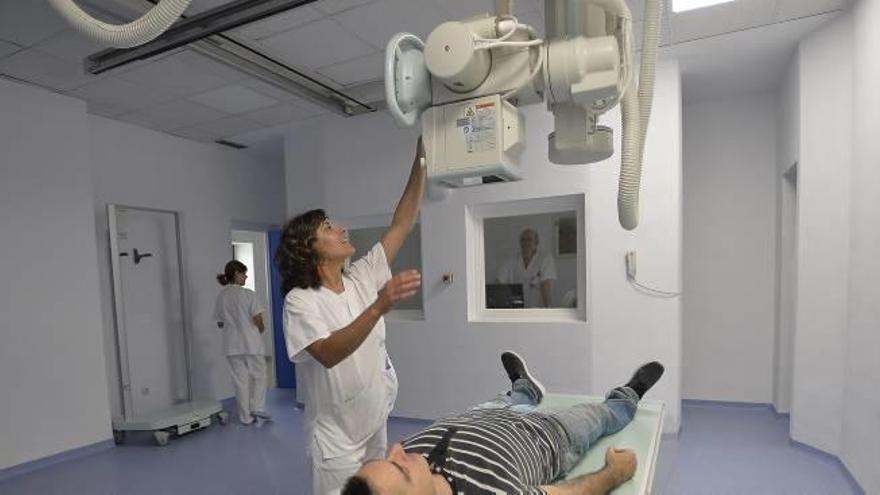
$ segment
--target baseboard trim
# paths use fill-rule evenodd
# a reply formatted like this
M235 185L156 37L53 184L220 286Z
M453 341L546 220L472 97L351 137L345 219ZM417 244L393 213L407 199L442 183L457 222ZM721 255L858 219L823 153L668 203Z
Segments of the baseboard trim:
M738 408L761 409L770 409L776 412L771 403L757 403L749 402L727 401L712 400L692 399L682 399L682 405L695 406L708 406L719 407Z
M111 449L116 446L111 438L103 441L69 450L45 457L15 465L4 469L0 469L0 481L4 481L19 476L23 475L60 463L85 457Z

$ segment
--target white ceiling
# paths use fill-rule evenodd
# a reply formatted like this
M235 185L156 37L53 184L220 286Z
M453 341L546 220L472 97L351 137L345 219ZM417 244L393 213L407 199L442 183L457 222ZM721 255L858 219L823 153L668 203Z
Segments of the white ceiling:
M84 74L82 58L103 48L67 29L66 24L41 0L0 0L0 73L86 100L92 113L201 141L260 134L259 130L325 114L325 109L210 59L183 49L96 76ZM358 94L382 77L383 48L388 37L403 29L424 37L439 23L492 10L495 0L321 0L226 33L336 88ZM817 15L842 9L849 0L738 0L715 7L672 15L664 8L661 56L679 58L682 67L686 102L733 92L776 87L799 39L830 17ZM517 0L516 13L521 20L543 29L543 0ZM135 0L87 0L112 12L123 12L121 4L129 5ZM194 0L186 14L195 14L230 0ZM632 7L639 41L643 0L627 0Z

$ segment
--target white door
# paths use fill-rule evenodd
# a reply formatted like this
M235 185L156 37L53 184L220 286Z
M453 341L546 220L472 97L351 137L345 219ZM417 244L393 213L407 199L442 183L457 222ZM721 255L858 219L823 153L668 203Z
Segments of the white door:
M248 269L248 277L245 287L255 291L258 299L265 310L263 316L266 330L263 334L264 343L268 353L267 361L269 385L273 389L276 385L274 354L273 324L271 306L269 273L268 246L267 236L265 232L237 230L232 230L231 235L233 258L243 263Z
M117 329L119 337L122 386L127 418L141 417L190 399L186 355L186 343L178 243L177 219L174 213L118 207L111 210L110 221L115 223L110 233L116 237L113 249L117 304Z

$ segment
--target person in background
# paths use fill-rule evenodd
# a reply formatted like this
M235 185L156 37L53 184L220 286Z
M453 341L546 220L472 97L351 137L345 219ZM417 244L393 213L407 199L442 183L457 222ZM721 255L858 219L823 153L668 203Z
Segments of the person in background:
M509 257L498 271L497 278L498 283L513 284L522 284L524 303L525 308L553 307L552 296L552 284L557 277L554 259L550 254L543 253L538 251L539 239L538 233L534 229L529 227L522 231L519 238L520 254Z
M323 210L311 210L293 218L285 226L275 260L282 278L285 297L284 326L288 356L297 366L297 377L303 385L308 455L311 461L312 494L338 493L345 481L366 460L384 457L387 446L387 420L397 396L397 376L386 349L384 315L399 301L413 296L420 285L420 274L415 270L406 270L392 276L390 266L417 221L425 183L424 149L419 138L409 177L389 227L378 242L362 257L345 269L347 260L356 253L345 229L329 219Z
M217 275L217 280L224 287L217 297L215 305L215 319L219 328L223 331L224 349L231 369L240 421L244 424L252 424L256 418L271 419L265 408L267 383L267 374L266 351L262 335L265 330L263 315L264 309L253 291L244 287L247 276L247 267L241 262L234 260L227 263L222 274Z

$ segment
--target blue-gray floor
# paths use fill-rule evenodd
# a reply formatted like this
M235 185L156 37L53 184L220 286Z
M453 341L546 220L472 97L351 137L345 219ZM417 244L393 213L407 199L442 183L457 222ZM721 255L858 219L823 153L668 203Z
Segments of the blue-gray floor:
M173 439L166 448L155 447L149 435L134 436L124 445L77 459L66 461L0 482L0 492L4 495L31 494L129 494L307 494L305 485L306 461L303 451L302 413L294 408L292 394L279 390L270 394L270 407L276 419L262 428L240 426L234 421L225 427L215 426L181 439ZM809 449L792 445L788 440L788 419L773 414L768 408L697 404L686 402L683 408L683 429L678 437L663 437L653 493L667 495L785 495L844 495L861 493L851 482L836 459ZM389 439L398 439L426 424L422 421L393 419L389 425Z

